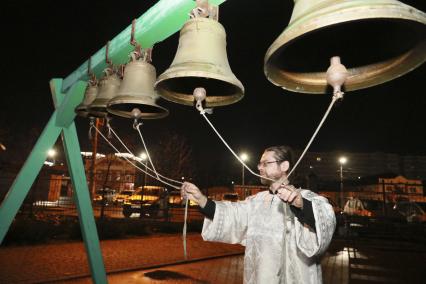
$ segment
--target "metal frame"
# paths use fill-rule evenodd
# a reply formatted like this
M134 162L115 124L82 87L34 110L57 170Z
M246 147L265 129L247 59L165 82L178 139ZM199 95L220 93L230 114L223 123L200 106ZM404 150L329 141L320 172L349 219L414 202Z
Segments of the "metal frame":
M50 83L53 100L56 108L8 192L0 207L0 243L2 242L12 222L42 167L47 157L47 152L55 143L61 133L65 155L75 193L75 201L77 206L83 238L88 257L91 272L94 283L107 283L107 278L100 248L100 244L94 217L82 159L74 120L76 115L74 109L83 99L86 86L89 79L89 68L92 73L100 78L103 70L108 64L105 59L108 52L108 58L114 65L125 64L128 60L128 54L135 48L131 44L132 26L131 24L107 44L107 45L92 56L65 79L52 79ZM179 30L188 18L190 12L197 4L192 0L161 0L135 21L134 39L144 48L152 47L156 42L160 42ZM226 0L209 0L210 4L219 5Z

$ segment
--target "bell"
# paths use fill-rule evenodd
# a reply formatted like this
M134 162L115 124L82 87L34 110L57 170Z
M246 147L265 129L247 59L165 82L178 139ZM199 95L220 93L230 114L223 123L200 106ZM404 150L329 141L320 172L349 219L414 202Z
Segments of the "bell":
M78 116L84 117L88 117L89 115L88 106L95 100L98 90L98 85L89 83L86 89L84 96L83 102L76 107L75 110Z
M179 45L174 59L170 67L162 74L158 77L155 88L160 96L170 101L186 105L194 105L193 90L198 87L206 88L207 93L206 102L206 107L213 107L227 105L234 103L242 99L244 92L244 88L242 84L232 72L228 60L226 50L226 35L224 27L214 19L200 17L196 17L187 21L180 32Z
M156 71L154 66L147 62L142 60L133 60L127 64L124 73L123 80L117 95L108 102L107 107L108 112L115 115L128 118L132 118L153 119L162 118L168 115L168 110L156 104L156 100L160 98L154 91L154 85L156 78ZM138 117L134 117L133 109L139 109Z
M100 80L98 93L96 98L88 107L89 115L96 117L105 117L108 115L107 108L107 103L115 96L116 96L120 86L121 80L115 72L105 71L106 75Z
M264 72L269 81L287 90L304 93L327 93L327 84L325 70L327 70L329 59L335 56L339 56L348 68L348 77L345 84L345 91L361 89L377 85L401 76L419 66L426 60L426 13L395 0L295 0L294 10L289 24L286 28L269 48L264 58Z

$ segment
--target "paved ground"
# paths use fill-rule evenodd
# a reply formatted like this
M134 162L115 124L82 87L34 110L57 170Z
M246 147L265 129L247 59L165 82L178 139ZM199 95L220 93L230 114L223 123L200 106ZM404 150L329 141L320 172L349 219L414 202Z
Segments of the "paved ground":
M182 239L179 235L104 241L101 242L109 283L242 283L243 251L241 246L204 242L198 234L190 234L188 238L188 250L191 262L187 263L183 262ZM322 260L324 283L355 283L425 283L426 275L425 265L426 261L426 251L423 244L418 245L377 240L349 241L335 239ZM66 243L35 246L9 247L0 247L0 283L44 283L48 282L59 283L91 283L83 243ZM213 257L211 256L229 255L226 257Z
M0 247L0 283L37 283L75 276L82 276L89 275L89 268L83 242L67 243L30 246ZM175 263L184 261L182 235L166 235L160 236L115 240L100 241L106 269L109 272L150 267L168 263ZM243 248L238 245L220 244L208 242L204 242L199 234L189 234L187 238L188 254L190 260L226 255L230 255L243 252Z

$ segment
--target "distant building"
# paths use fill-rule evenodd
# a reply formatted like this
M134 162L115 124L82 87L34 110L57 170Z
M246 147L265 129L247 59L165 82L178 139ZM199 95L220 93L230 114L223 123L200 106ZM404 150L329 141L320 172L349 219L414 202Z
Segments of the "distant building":
M387 175L367 177L355 182L344 184L343 189L343 195L345 200L352 197L356 197L361 199L370 200L386 201L388 203L392 203L402 200L425 203L426 199L422 180L416 179L408 179L400 175L393 175L389 174ZM321 192L335 201L338 200L340 192L336 191L332 192Z
M97 157L95 162L94 185L95 191L106 187L113 189L117 192L120 192L124 190L134 190L134 186L136 179L136 170L134 166L133 166L121 156L114 154L110 154L106 155L102 155ZM85 158L85 169L88 183L90 183L90 173L92 161L91 155Z
M426 180L426 156L406 156L379 152L369 153L352 153L346 152L335 151L331 152L308 152L302 160L296 171L296 175L306 178L310 175L315 175L320 181L335 181L340 179L340 165L338 161L339 157L344 156L347 158L347 163L342 167L344 180L355 180L366 176L379 175L385 173L392 173L404 176L410 179L415 179Z

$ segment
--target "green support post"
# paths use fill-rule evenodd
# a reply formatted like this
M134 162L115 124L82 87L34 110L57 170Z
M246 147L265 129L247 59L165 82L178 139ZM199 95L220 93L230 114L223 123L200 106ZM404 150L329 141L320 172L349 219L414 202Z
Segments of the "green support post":
M75 107L82 101L86 87L86 83L79 81L73 86L65 97L57 91L62 89L62 80L55 79L51 81L52 95L59 114L56 119L56 123L62 125L62 137L65 155L75 195L75 202L77 207L82 235L85 246L92 278L95 283L107 283L106 273L101 252L100 244L98 235L88 188L76 129L74 120L76 115L74 111Z
M62 88L62 79L53 79L50 83L53 101L56 109L42 133L27 160L15 180L0 208L0 242L2 242L19 208L22 204L42 166L47 157L47 152L55 143L60 133L63 132L63 141L66 159L72 182L74 187L82 234L86 249L93 279L95 283L107 283L105 268L103 262L97 230L92 208L80 149L74 121L75 115L74 108L83 99L86 83L81 81L76 82L65 96L60 91Z
M76 129L74 121L68 128L64 128L62 136L67 163L72 183L74 187L75 199L80 220L80 225L85 246L88 258L89 265L94 283L107 283L106 273L101 252L100 244L98 235L88 188L79 144Z
M33 149L13 183L10 189L0 207L0 243L2 242L14 218L23 202L42 167L47 157L47 152L55 143L62 129L63 128L55 126L56 120L57 112L55 111L42 132Z

